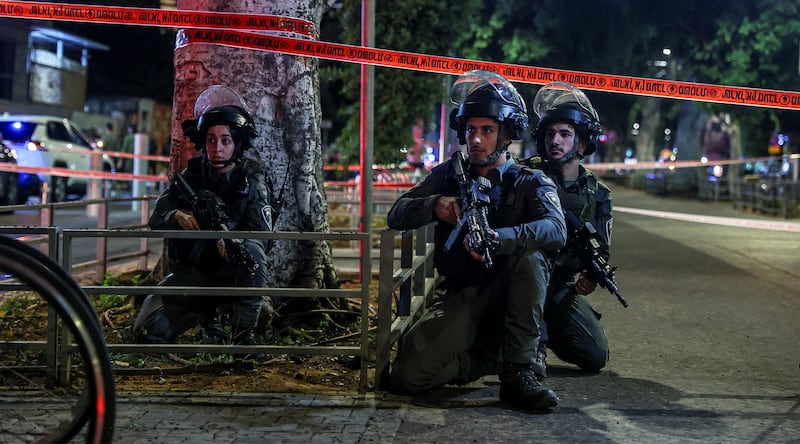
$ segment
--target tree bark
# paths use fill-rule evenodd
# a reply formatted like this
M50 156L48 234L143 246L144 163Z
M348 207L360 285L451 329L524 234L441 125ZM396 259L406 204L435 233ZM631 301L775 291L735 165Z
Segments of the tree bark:
M227 85L241 94L256 122L258 133L254 148L247 155L262 162L272 181L274 194L282 197L283 203L280 213L274 222L276 231L328 232L330 228L322 179L320 121L321 117L317 59L276 53L206 44L192 44L176 48L174 60L175 74L170 170L170 175L182 170L190 158L198 154L182 133L181 122L193 117L194 99L207 87L216 84ZM269 286L286 287L332 288L339 284L333 265L330 242L278 240L274 242L268 260ZM323 3L317 0L178 0L178 9L289 16L312 21L318 26L322 15Z
M656 156L656 152L660 152L660 146L663 141L659 137L663 136L661 124L661 103L662 99L653 97L646 97L641 100L642 105L638 119L640 125L638 134L635 138L636 153L636 157L639 162L651 162L655 160ZM636 188L645 189L647 171L637 169L632 173L629 185Z

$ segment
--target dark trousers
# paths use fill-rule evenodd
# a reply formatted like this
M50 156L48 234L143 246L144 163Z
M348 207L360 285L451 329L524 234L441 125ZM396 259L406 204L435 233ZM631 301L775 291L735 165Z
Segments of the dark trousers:
M217 318L220 307L224 307L229 314L234 337L240 333L250 331L256 326L263 300L261 296L247 296L243 297L182 295L174 296L148 295L134 324L134 334L146 342L170 342L187 330L208 323ZM262 287L266 285L265 253L258 243L245 242L246 247L260 266L253 277L243 273L242 267L223 261L215 267L199 267L176 264L172 266L172 272L158 285L213 287L225 286Z
M544 317L545 321L542 331L542 343L552 350L558 358L566 362L574 364L584 371L595 372L603 368L609 359L608 339L600 321L602 315L593 309L585 296L576 294L573 288L569 287L551 288L545 307Z
M417 393L447 384L466 384L488 374L497 374L501 363L531 364L535 358L539 337L539 331L549 274L549 263L540 251L529 251L508 259L484 285L463 288L457 291L446 291L401 338L397 355L390 370L389 383L393 390L400 392Z

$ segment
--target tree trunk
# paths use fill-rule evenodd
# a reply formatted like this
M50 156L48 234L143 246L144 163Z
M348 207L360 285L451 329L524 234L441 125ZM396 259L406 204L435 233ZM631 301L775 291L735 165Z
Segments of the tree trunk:
M660 152L660 148L663 140L661 117L661 103L662 99L653 97L646 97L641 100L642 105L638 121L640 125L639 132L635 139L636 153L636 157L639 162L650 162L654 161L656 152ZM645 185L647 170L636 170L633 172L629 186L636 188L644 189Z
M182 134L181 122L192 117L195 97L207 87L216 84L227 85L241 94L255 120L258 132L255 147L248 155L261 161L272 180L274 195L284 198L280 213L274 222L276 231L326 232L330 230L322 178L320 125L321 107L319 99L318 60L271 52L241 49L208 44L192 44L175 49L175 74L170 171L171 175L183 169L190 158L197 154L192 145ZM274 243L268 258L269 285L279 287L329 288L338 286L338 278L333 267L330 242L280 240ZM322 2L312 0L178 0L178 9L289 16L311 21L318 25L322 14Z
M709 115L693 101L682 101L679 107L677 123L674 133L674 146L678 146L678 160L687 161L698 161L702 156L702 143L704 127ZM707 170L703 167L697 168L679 168L675 171L680 178L679 188L684 191L696 190L701 182L707 181Z

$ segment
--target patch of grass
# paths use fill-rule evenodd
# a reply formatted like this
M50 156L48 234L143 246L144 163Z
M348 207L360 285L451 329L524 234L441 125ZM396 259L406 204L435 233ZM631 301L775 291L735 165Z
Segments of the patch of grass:
M96 310L100 311L104 311L112 308L116 308L121 306L125 304L128 299L128 295L114 294L100 294L95 297L93 302Z
M195 364L201 365L216 364L229 364L233 363L234 359L233 355L223 354L199 353L189 359L189 361Z
M44 301L40 298L31 296L24 294L17 296L11 296L5 299L1 305L0 303L0 318L8 316L13 317L21 317L27 313L28 313L30 308L39 304Z

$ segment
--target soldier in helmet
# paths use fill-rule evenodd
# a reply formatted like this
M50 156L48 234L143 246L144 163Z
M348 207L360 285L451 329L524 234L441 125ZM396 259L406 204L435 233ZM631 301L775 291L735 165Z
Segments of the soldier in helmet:
M453 247L447 252L444 247L460 216L459 187L454 162L460 161L457 156L439 165L420 183L402 195L388 213L387 222L390 228L404 231L436 222L434 263L443 280L434 303L400 340L398 352L390 370L387 389L397 393L414 394L448 384L466 384L486 375L499 374L501 380L500 399L511 406L527 410L546 409L557 405L557 395L540 384L532 369L538 345L539 329L550 268L550 257L566 240L565 223L553 181L540 171L522 167L507 152L510 142L524 137L528 119L526 106L514 87L503 77L491 71L471 71L459 76L451 91L451 100L457 107L451 114L451 127L457 131L460 144L466 145L467 162L462 168L468 176L486 178L490 182L488 220L492 245L487 251L494 260L491 269L485 266L486 255L471 250L470 235L463 229Z
M563 82L553 82L542 87L534 98L533 109L540 120L532 132L539 156L533 163L535 167L541 167L557 184L559 198L564 211L573 213L581 223L590 222L598 232L601 241L599 252L608 261L612 222L611 190L580 164L580 160L596 151L602 131L597 113L584 93L571 84ZM600 314L592 308L585 296L593 292L597 285L589 276L580 260L577 246L568 241L567 245L558 253L545 304L545 317L534 370L540 378L546 377L546 351L548 347L563 361L574 364L584 371L597 372L605 366L609 356L607 338L600 321Z
M187 168L179 173L194 191L203 190L213 193L225 203L225 211L232 231L268 231L272 230L271 184L261 165L256 161L244 157L245 151L251 148L256 134L255 123L238 94L229 88L215 84L201 93L195 104L195 118L182 123L184 135L190 139L201 154L189 160ZM262 310L271 307L258 296L228 297L149 295L145 300L134 327L137 340L143 342L170 342L186 330L201 325L206 341L217 343L229 340L237 344L254 344L254 330ZM253 272L231 261L224 242L207 239L168 239L168 249L172 272L162 281L163 285L186 286L266 286L266 242L262 239L244 239L243 244L258 266ZM149 221L150 229L208 230L212 227L202 227L192 211L191 204L181 195L174 181L159 198ZM220 306L230 315L231 337L226 336L219 322Z

